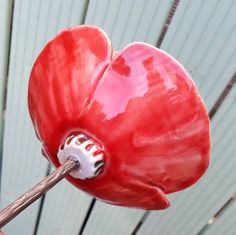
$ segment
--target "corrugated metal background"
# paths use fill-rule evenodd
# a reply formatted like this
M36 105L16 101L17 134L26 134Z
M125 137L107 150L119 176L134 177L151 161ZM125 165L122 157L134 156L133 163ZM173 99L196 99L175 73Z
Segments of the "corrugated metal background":
M41 157L40 144L36 139L27 110L27 87L29 74L33 63L38 54L48 40L65 27L83 24L91 24L98 25L106 31L111 39L115 50L121 49L128 43L134 41L144 41L156 46L165 27L170 23L162 42L161 47L180 61L193 77L207 106L208 111L210 111L235 73L236 63L236 1L232 0L183 0L177 1L167 0L18 0L0 0L0 102L1 158L2 162L0 203L2 208L48 173L49 168L45 159ZM46 195L44 199L40 200L26 210L3 229L7 234L42 235L112 234L117 235L130 234L147 235L165 234L182 235L203 234L232 235L236 234L236 207L234 201L211 225L205 226L208 222L224 205L236 190L236 147L235 143L236 135L236 86L234 85L215 114L212 118L212 158L210 167L207 173L195 186L176 194L170 195L172 202L172 207L165 211L153 212L147 214L143 211L112 206L94 200L65 181L59 184ZM166 21L171 9L174 14L171 22ZM173 2L178 8L173 12Z

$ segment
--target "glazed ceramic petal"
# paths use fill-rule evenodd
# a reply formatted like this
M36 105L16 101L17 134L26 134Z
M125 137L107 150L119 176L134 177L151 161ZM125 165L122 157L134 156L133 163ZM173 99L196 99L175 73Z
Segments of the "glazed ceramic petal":
M97 177L87 180L76 179L70 176L68 178L74 185L104 201L117 205L141 208L152 210L168 208L169 204L166 194L178 191L190 186L198 180L207 169L209 161L210 140L209 133L209 120L205 108L194 83L191 78L181 65L166 53L147 44L141 43L132 43L120 52L115 53L113 59L110 42L100 29L89 26L80 26L61 33L46 46L36 61L30 77L29 92L29 110L36 130L43 144L44 149L55 166L59 166L57 154L59 148L70 134L80 132L85 134L93 139L104 148L105 158L104 170Z
M48 43L35 62L32 70L29 83L28 102L30 114L34 123L35 128L38 135L45 145L54 146L58 151L58 145L61 141L72 129L76 130L78 127L78 120L81 115L95 85L101 77L111 58L112 54L111 44L108 38L101 30L96 27L88 26L80 26L63 31Z

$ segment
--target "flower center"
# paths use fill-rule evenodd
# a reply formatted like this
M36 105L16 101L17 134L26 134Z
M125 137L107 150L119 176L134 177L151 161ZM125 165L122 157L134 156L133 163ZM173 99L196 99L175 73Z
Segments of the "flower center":
M57 154L60 164L62 164L69 159L73 159L79 162L80 167L69 174L73 177L80 179L87 179L95 177L100 174L103 168L104 164L104 151L102 147L96 143L93 139L82 133L78 133L72 135L67 138L64 144L60 146Z

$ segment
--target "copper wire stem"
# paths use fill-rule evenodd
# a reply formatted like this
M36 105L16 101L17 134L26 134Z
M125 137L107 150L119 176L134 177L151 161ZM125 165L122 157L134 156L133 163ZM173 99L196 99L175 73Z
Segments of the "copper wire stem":
M30 189L25 193L19 197L5 208L0 211L0 228L1 228L9 222L26 208L39 198L50 189L53 187L72 171L79 167L79 162L71 159L70 159L65 162L65 163L55 170L36 185Z

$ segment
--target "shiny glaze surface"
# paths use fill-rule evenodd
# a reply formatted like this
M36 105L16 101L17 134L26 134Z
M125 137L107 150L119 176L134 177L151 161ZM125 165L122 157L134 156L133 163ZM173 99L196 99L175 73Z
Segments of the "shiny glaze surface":
M105 165L102 173L95 178L82 181L68 176L68 180L76 186L102 200L112 204L153 210L167 208L170 203L166 194L178 191L190 186L198 180L207 169L209 161L210 142L209 131L209 120L205 108L194 83L182 66L166 53L151 46L143 43L132 43L121 51L113 54L110 41L100 29L90 26L82 26L65 30L46 45L34 64L30 78L28 100L30 114L36 131L50 160L57 168L60 164L56 155L59 147L71 133L82 132L94 139L105 148Z

